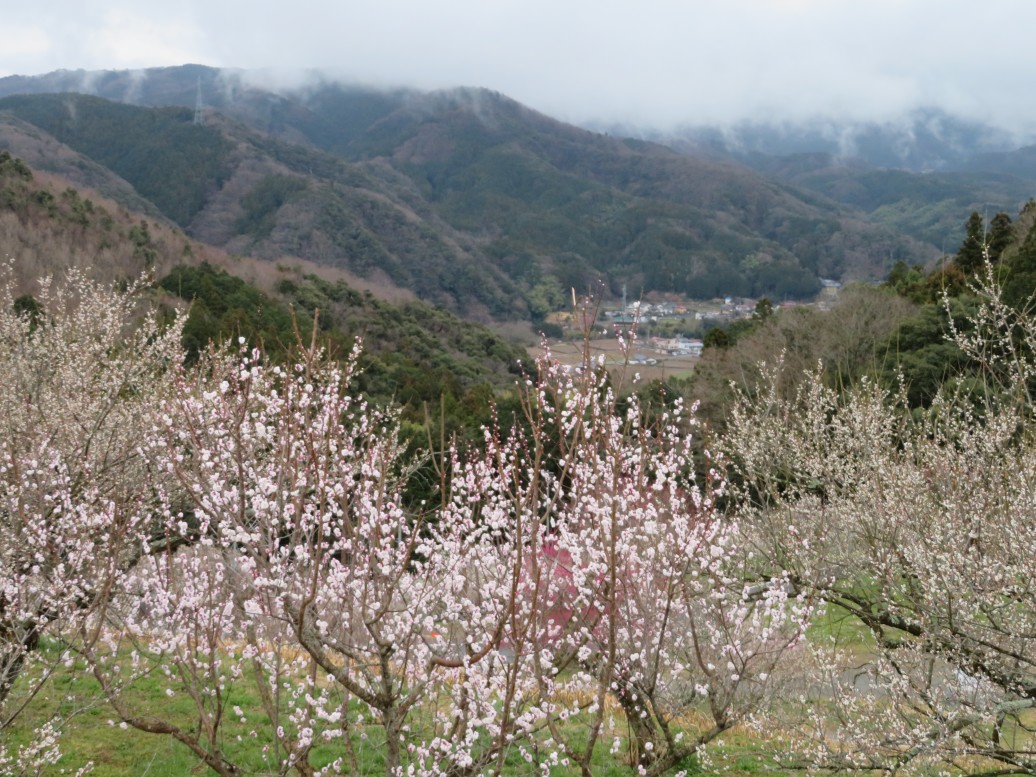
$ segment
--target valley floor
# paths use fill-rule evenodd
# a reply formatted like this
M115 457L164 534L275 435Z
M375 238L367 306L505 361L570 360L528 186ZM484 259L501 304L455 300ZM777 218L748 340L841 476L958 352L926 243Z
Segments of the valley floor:
M551 341L549 345L550 353L560 364L576 369L584 362L584 349L588 347L591 360L595 360L603 356L605 364L614 377L621 379L621 384L689 377L700 357L694 356L673 356L658 352L644 344L638 343L627 360L619 340L613 336L590 340L587 345L580 341ZM529 355L536 357L542 354L542 345L528 348Z

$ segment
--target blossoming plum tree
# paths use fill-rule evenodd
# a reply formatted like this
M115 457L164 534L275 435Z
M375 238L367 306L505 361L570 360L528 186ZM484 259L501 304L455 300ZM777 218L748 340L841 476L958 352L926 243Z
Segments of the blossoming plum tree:
M141 608L122 607L117 633L167 673L171 692L195 698L207 734L192 745L209 766L224 774L236 773L219 744L233 685L247 675L259 686L273 732L270 759L301 774L362 768L354 750L378 729L386 774L498 774L514 756L543 768L565 761L592 775L594 753L615 747L601 737L616 704L630 721L632 767L656 774L671 769L753 710L778 655L798 637L805 614L778 583L744 594L737 524L718 515L711 493L702 494L693 482L691 429L679 408L647 428L636 400L621 411L602 370L567 375L546 359L525 392L526 425L511 431L488 429L478 451L448 451L437 503L412 503L406 489L408 474L393 415L369 407L349 391L355 357L342 368L309 348L289 365L270 365L255 351L184 374L145 448L155 471L176 482L164 498L170 534L197 534L195 548L155 556L138 568ZM109 669L101 672L124 721L154 731L120 701L134 676ZM683 717L692 707L707 710L711 724L689 731ZM341 756L327 764L316 750L335 743Z
M814 376L794 400L780 400L773 392L742 402L732 418L726 446L732 454L759 554L798 587L813 590L870 635L840 654L849 664L825 658L799 708L797 764L884 771L939 769L980 774L1032 774L1036 769L1033 753L1036 691L1036 453L1031 396L1036 365L1036 325L1030 315L1005 306L989 265L984 280L974 289L983 301L971 329L949 335L979 369L980 380L947 387L928 411L910 412L903 391L889 392L871 383L840 396Z
M178 320L166 328L138 304L139 289L108 291L73 273L62 286L44 284L36 316L16 314L9 286L0 311L2 446L0 519L6 541L0 549L0 736L56 669L89 672L115 725L174 738L212 772L229 777L259 768L280 774L355 773L470 775L516 770L539 774L563 762L590 776L601 754L652 775L675 769L759 705L778 656L798 639L807 611L782 580L745 585L742 527L715 507L724 476L717 466L704 490L695 485L691 418L678 405L651 423L635 399L620 403L600 368L566 374L546 357L523 388L525 421L513 429L489 428L475 449L442 451L438 497L422 502L410 487L417 465L405 455L394 413L369 406L353 392L356 356L336 363L311 344L278 365L256 350L214 350L191 367L184 363ZM0 757L5 773L30 773L57 758L55 726L42 728L35 746ZM156 678L185 714L161 707L138 691ZM261 717L240 708L245 693L258 694ZM250 755L231 745L239 735L257 743ZM628 722L625 747L614 716Z
M55 665L55 650L44 656L38 649L46 635L61 640L88 641L95 638L114 591L151 542L164 542L164 526L151 510L154 478L138 451L139 431L151 425L150 415L163 395L171 395L169 366L182 361L179 320L160 327L155 314L140 311L140 285L116 293L72 271L61 285L44 280L32 305L17 304L9 268L0 287L0 611L0 739L37 692ZM60 725L55 721L45 726L41 740L23 752L30 755L3 754L0 763L18 773L56 757L55 737Z
M712 468L704 492L693 480L696 424L678 402L650 423L635 396L620 405L603 368L573 376L546 361L538 384L528 393L526 410L531 430L522 460L538 463L520 503L541 516L524 583L535 595L532 613L534 676L547 700L544 723L564 756L591 774L591 761L611 701L624 713L629 731L629 761L640 771L659 774L672 769L736 723L761 702L768 675L783 652L798 640L810 608L803 602L789 601L779 580L757 587L751 596L746 595L739 524L716 509L715 499L724 484L720 472ZM692 708L705 714L701 727L687 726L686 715ZM565 721L582 714L583 728L565 727ZM559 701L573 696L584 701L575 707Z

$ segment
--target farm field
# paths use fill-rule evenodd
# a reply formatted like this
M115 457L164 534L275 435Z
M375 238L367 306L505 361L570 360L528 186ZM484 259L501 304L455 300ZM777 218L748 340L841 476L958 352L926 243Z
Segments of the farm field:
M646 347L634 347L628 363L619 340L613 337L592 339L587 342L555 341L549 344L551 354L561 364L575 368L583 362L585 349L589 350L591 360L604 356L605 364L614 377L621 378L620 385L624 386L634 381L634 376L638 375L641 382L690 377L700 357L692 356L670 356ZM536 358L542 354L542 346L528 348L529 355ZM637 357L656 360L656 364L632 362Z

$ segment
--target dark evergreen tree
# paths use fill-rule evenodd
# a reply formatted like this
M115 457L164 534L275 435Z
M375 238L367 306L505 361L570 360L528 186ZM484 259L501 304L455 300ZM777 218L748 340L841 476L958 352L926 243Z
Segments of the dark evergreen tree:
M984 221L982 217L977 211L972 211L965 228L966 233L965 238L955 258L955 264L966 274L970 275L981 267L985 259L986 239Z
M1032 296L1036 290L1036 224L1030 229L1018 250L1010 259L1005 269L1003 284L1003 297L1005 301L1016 307L1021 307L1030 303Z
M997 262L1005 249L1013 242L1014 236L1013 224L1009 214L1001 211L994 216L990 223L988 239L988 249L991 262Z

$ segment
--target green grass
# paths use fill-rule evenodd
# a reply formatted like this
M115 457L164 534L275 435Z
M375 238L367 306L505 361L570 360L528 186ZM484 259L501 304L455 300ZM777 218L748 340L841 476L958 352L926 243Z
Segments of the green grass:
M72 773L91 762L94 766L90 774L105 777L146 774L161 777L207 771L188 748L170 736L151 734L120 724L115 711L101 700L100 687L80 663L70 669L58 669L6 735L8 743L16 747L30 742L34 729L52 719L64 720L61 743L62 759L50 774ZM219 746L229 760L251 775L276 772L263 750L272 747L272 726L252 679L248 677L236 681L227 692L227 710L239 705L248 721L243 724L231 713L224 718ZM157 717L192 732L196 729L198 716L193 700L184 693L167 696L168 681L156 674L137 679L123 696L135 714ZM341 745L316 746L309 760L319 768L339 757ZM380 750L367 747L366 770L378 771L382 758ZM45 658L53 659L58 651L51 646L44 646ZM21 678L22 686L33 682L32 673Z
M26 744L34 728L55 717L67 718L61 745L63 756L58 766L45 774L72 773L91 762L94 766L92 774L102 777L137 775L160 777L210 773L186 747L168 736L150 734L119 726L110 707L99 701L99 687L81 666L59 669L6 736L10 745ZM275 765L264 757L264 749L272 746L270 720L266 715L252 677L247 674L228 687L228 708L241 707L248 722L241 724L233 714L224 720L220 749L247 774L274 774ZM716 765L736 775L775 770L775 765L768 752L772 743L755 731L735 728L709 747ZM158 674L137 679L127 697L139 713L157 715L188 730L198 723L193 701L183 693L167 697L168 682ZM606 777L632 774L627 761L628 729L619 709L613 709L593 754L593 774ZM835 640L842 647L866 651L871 637L843 612L830 608L811 624L808 635L812 641ZM358 759L358 773L384 774L384 733L380 726L371 723L356 728L351 743ZM316 748L310 759L317 768L345 755L346 748L340 739ZM522 775L537 773L536 765L528 764L515 747L505 755L505 774ZM568 732L577 746L585 721L577 717L568 721ZM574 765L553 767L550 772L561 777L574 777L580 773ZM712 765L701 768L695 758L680 766L693 775L712 770ZM51 644L43 649L43 658L54 662L61 651ZM615 736L621 739L620 753L613 755L610 750ZM415 730L424 726L419 712L412 719ZM688 735L694 735L693 714L687 720ZM362 711L357 704L353 716Z
M806 633L809 640L814 643L834 644L841 648L864 652L874 648L874 635L854 617L837 605L828 604L811 622Z
M92 762L96 777L146 776L165 777L210 773L184 745L165 735L152 735L119 725L111 708L99 701L99 687L81 666L59 670L7 734L8 745L27 744L34 728L57 716L67 716L60 748L64 754L57 766L43 775L70 774ZM229 705L243 708L248 724L240 724L235 717L226 718L220 746L230 761L239 766L244 774L274 774L277 767L263 757L264 746L269 746L271 726L251 679L241 678L231 687ZM192 700L181 693L171 698L166 695L167 682L157 675L136 680L127 696L136 709L190 729L196 716ZM592 757L593 773L599 777L617 777L632 774L627 761L628 743L626 724L619 710L611 710ZM358 774L384 774L384 732L372 723L357 731L351 742L358 759ZM540 773L535 757L530 765L515 746L505 754L505 775L531 775ZM346 755L342 740L335 740L314 750L310 762L318 768ZM566 724L574 746L579 747L585 721L577 716ZM755 771L752 755L740 755L733 761L735 773ZM723 745L720 753L742 753L742 742L751 740L750 735L738 735L729 746ZM575 777L581 773L575 765L551 767L551 775ZM617 735L622 742L618 755L611 754L612 741ZM701 773L695 762L681 765L692 774ZM413 720L414 729L422 727L421 712ZM538 745L544 748L545 732Z

